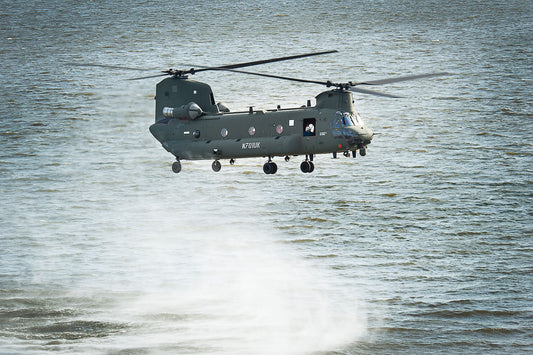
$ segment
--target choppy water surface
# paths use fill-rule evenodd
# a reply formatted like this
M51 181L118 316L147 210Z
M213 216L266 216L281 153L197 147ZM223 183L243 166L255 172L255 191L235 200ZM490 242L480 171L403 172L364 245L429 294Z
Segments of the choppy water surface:
M1 86L0 127L0 352L5 353L313 353L523 353L532 352L532 144L532 3L527 1L442 2L413 0L401 2L260 1L163 3L136 1L35 1L3 2L0 17ZM170 169L171 158L147 132L153 119L155 79L128 82L123 79L151 73L67 65L72 62L120 65L158 70L183 64L218 65L330 49L340 50L338 54L267 65L256 70L307 79L347 81L438 71L454 73L448 77L395 84L379 89L408 97L403 99L357 96L357 109L378 134L364 158L332 160L330 156L317 156L313 175L299 172L300 156L287 163L280 161L277 175L263 175L261 159L242 160L213 174L209 162L184 162L183 172L175 176ZM194 78L212 84L217 100L236 110L302 105L324 88L228 73L207 72Z

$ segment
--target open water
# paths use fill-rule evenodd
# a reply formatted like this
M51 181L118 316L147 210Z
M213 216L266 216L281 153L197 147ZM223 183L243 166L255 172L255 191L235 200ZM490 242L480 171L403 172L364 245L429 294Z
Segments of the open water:
M0 353L207 354L302 354L531 353L533 349L533 192L532 101L533 2L524 0L486 1L228 1L1 1L0 21ZM313 174L300 173L301 157L279 162L276 176L262 173L263 159L240 160L214 174L210 161L184 162L180 175L171 173L172 158L147 131L154 118L155 79L125 81L181 64L220 65L337 48L339 53L252 68L259 71L315 80L367 80L400 75L447 71L449 76L384 86L378 89L407 97L398 99L356 95L356 108L377 133L366 157L332 159L326 155L316 157ZM234 110L300 106L326 88L232 73L204 72L194 78L212 85L216 98ZM72 62L147 68L148 72L73 66Z

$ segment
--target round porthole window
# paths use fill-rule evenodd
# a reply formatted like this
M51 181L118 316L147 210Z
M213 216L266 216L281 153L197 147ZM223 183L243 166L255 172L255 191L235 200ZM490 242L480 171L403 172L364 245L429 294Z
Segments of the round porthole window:
M228 134L228 130L225 128L224 127L221 131L221 135L222 137L226 137Z
M249 135L252 136L256 133L256 131L255 127L251 126L248 131Z
M282 134L283 130L283 126L281 125L277 125L276 127L276 131L278 134Z

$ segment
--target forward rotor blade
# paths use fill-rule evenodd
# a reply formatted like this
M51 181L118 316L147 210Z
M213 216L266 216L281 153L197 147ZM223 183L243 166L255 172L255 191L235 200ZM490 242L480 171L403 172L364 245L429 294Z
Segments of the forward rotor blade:
M230 69L217 69L217 70L234 72L265 77L305 83L324 85L328 87L334 86L338 87L341 86L345 88L347 87L343 85L335 84L329 81L319 81L303 79L281 76L270 74L261 73ZM361 93L390 98L401 98L401 96L387 94L366 89L358 88L351 86L346 89L353 92Z
M245 74L266 77L279 79L298 82L305 83L310 83L322 85L326 85L331 84L331 83L320 81L309 80L305 79L301 79L289 77L263 73L251 72L239 70L229 69L214 69L212 70L228 71L232 72Z
M217 69L217 70L234 72L265 77L273 78L292 81L304 83L309 83L323 85L330 87L331 86L345 86L341 85L335 84L329 81L319 81L295 78L262 73L251 72L239 70L227 69ZM394 95L378 92L371 90L353 87L348 87L347 90L354 92L361 93L390 98L401 98L401 96Z
M265 60L261 60L249 62L234 64L212 67L202 68L194 71L197 72L211 70L233 69L264 64L275 62L290 60L302 58L307 57L327 54L339 52L336 50L330 50L332 51L327 51L310 53L298 55L283 57L274 58Z
M139 68L135 68L122 66L112 65L97 64L93 63L83 63L69 62L68 65L76 66L91 67L98 67L116 69L126 70L143 71L148 71L153 69Z
M404 76L403 77L389 78L378 80L374 80L361 82L353 83L354 86L361 85L381 85L393 83L419 79L433 77L441 76L445 75L449 75L449 73L445 72L439 72L441 73L436 73L424 74Z
M402 96L393 95L379 92L371 90L359 88L357 87L349 87L348 90L354 92L366 94L370 94L371 95L384 97L391 98L402 98Z
M151 78L159 77L163 76L167 76L170 74L166 73L163 73L159 74L153 75L141 77L131 78L125 79L128 80L132 81L135 80L141 80Z

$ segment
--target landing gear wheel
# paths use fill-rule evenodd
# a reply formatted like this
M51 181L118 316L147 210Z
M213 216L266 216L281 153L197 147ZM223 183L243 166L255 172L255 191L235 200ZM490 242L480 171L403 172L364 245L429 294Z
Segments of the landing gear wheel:
M172 165L172 171L177 174L178 173L181 171L181 164L179 160L175 162Z
M315 167L313 162L311 161L309 162L310 168L309 173L312 173L313 172Z
M219 172L221 169L221 163L217 160L215 160L212 164L212 168L214 172Z
M277 171L277 165L273 162L268 162L264 164L263 169L264 173L267 174L275 174Z
M230 159L229 163L231 164L229 165L234 165L235 164L235 160L234 159Z
M360 148L359 151L359 152L361 156L365 156L366 154L366 148L362 147L364 148Z
M310 173L313 166L313 170L314 168L314 167L311 162L307 161L305 161L301 163L300 168L303 173Z

